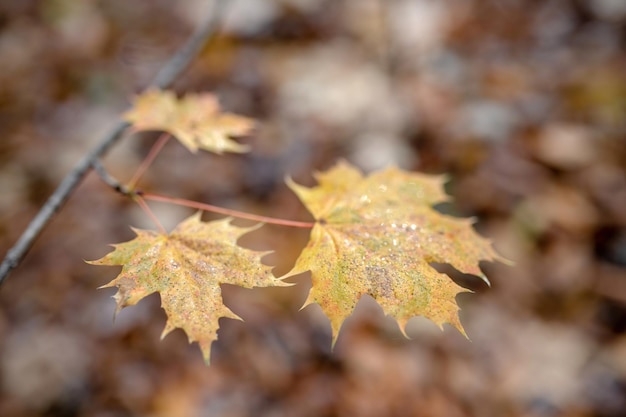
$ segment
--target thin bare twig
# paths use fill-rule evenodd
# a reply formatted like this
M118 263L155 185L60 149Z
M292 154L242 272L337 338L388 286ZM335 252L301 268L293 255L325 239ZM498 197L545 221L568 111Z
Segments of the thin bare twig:
M116 191L126 196L131 195L131 191L127 187L120 183L117 179L110 175L106 169L98 159L92 162L92 167L101 179L104 182Z
M62 206L94 165L120 138L129 125L126 121L120 121L111 131L104 135L100 142L82 158L65 178L43 206L12 248L8 251L0 267L0 284L2 284L10 272L19 264L43 229L50 221L53 216ZM187 41L160 70L149 87L166 88L179 76L199 53L215 31L216 24L221 13L221 7L226 4L226 0L215 0L209 12L209 17L203 25L197 29Z

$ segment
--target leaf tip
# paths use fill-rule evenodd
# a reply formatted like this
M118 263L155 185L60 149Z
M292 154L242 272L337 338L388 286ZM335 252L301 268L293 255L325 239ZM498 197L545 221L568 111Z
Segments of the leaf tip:
M483 273L481 273L478 277L490 287L491 287L491 283L487 276ZM468 292L474 292L472 291L465 291Z
M272 280L273 285L279 287L291 287L296 285L296 283L287 282L282 279L282 277L274 277ZM306 304L299 309L302 310L305 306L306 308Z
M402 334L406 339L410 339L406 331L406 329L408 321L407 319L401 320L399 320L398 318L397 323Z
M457 328L456 324L454 327L468 340L471 341L467 333L462 325L459 325Z
M284 178L284 181L288 188L289 188L294 191L294 187L302 187L294 181L291 176L287 174Z
M251 147L249 145L245 144L240 144L235 142L228 150L233 153L247 153L251 151Z
M113 282L114 281L110 282L99 287L96 288L99 289L111 288L115 286Z
M509 259L501 255L497 254L495 258L495 261L499 262L510 267L512 267L516 265L515 261Z

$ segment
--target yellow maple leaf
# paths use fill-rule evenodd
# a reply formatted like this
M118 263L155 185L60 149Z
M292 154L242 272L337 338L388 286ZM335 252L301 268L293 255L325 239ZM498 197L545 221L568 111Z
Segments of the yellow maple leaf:
M311 270L312 288L305 305L317 302L330 320L335 340L341 324L352 312L361 295L369 294L380 304L385 313L396 319L404 333L407 320L415 316L425 316L441 327L443 323L449 323L465 334L459 319L455 295L466 290L456 284L446 275L435 270L429 263L448 263L461 272L478 275L488 282L477 265L480 260L505 260L493 250L490 241L478 235L471 226L473 220L454 218L438 212L431 206L449 199L443 190L444 177L405 172L396 168L388 168L365 177L348 163L343 162L326 172L316 174L319 186L307 188L288 180L288 184L316 219L308 244L297 260L294 268L280 279Z
M137 96L134 101L133 107L122 116L138 131L149 130L161 130L170 133L192 152L202 149L220 154L224 152L235 152L239 153L248 151L248 147L233 141L230 137L248 134L254 126L254 120L234 114L221 112L217 98L212 94L208 93L200 94L189 94L178 100L173 92L151 89Z
M112 246L116 249L100 259L89 263L97 265L123 265L122 272L112 281L103 287L118 287L118 291L114 297L117 302L117 311L127 306L134 305L143 298L155 292L160 292L162 306L168 317L162 338L177 327L183 329L191 342L198 342L206 361L209 361L211 343L217 338L218 322L219 317L238 318L222 302L220 284L227 283L248 288L276 285L284 285L271 274L271 267L261 264L261 258L268 252L257 252L237 246L236 241L240 236L258 227L242 228L231 225L229 218L211 222L201 222L199 213L179 224L169 235L148 231L135 229L136 239Z

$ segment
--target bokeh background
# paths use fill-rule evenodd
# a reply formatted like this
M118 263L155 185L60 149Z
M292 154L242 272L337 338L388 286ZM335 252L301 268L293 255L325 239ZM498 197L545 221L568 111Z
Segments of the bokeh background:
M476 229L517 265L483 264L492 286L440 264L436 266L475 293L460 295L461 317L472 342L447 325L443 332L423 318L411 320L408 340L367 296L344 326L332 352L329 324L317 306L298 311L311 284L308 276L296 277L294 288L245 290L224 286L225 302L247 321L221 320L220 340L213 345L212 366L204 367L199 349L178 329L159 342L165 319L157 294L120 313L114 323L113 289L96 290L114 277L118 269L84 264L109 252L108 244L133 238L130 227L154 228L140 209L90 174L0 290L0 415L11 417L58 416L122 417L127 416L626 416L626 2L619 0L230 0L221 21L223 28L174 87L177 92L215 91L225 109L259 119L260 127L243 141L253 148L248 155L192 154L171 140L141 183L142 189L276 217L308 221L307 213L283 183L286 174L303 184L314 185L313 171L326 169L343 157L368 172L394 163L405 169L451 176L447 188L456 202L440 209L454 215L477 216ZM211 1L28 0L0 2L0 253L4 254L72 166L114 125L134 94L142 90L171 54L208 15ZM263 259L279 274L288 271L307 238L307 230L267 226L241 240L245 246L276 252ZM128 181L157 136L150 133L126 137L103 162L114 176ZM187 209L161 204L151 205L167 228L193 213Z

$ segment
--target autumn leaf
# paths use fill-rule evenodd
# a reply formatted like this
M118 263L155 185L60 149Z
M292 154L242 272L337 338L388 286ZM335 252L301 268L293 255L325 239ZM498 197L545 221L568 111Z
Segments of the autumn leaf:
M118 291L114 297L117 302L117 312L124 307L134 305L143 298L155 292L160 292L162 305L168 318L162 337L176 328L184 329L190 342L197 341L208 363L211 343L217 338L218 322L219 317L239 318L222 303L220 284L226 283L249 288L256 286L284 285L271 274L271 267L261 264L261 258L268 252L257 252L237 246L236 242L239 237L257 227L243 228L230 225L230 218L211 222L201 222L199 213L179 224L169 235L143 230L134 230L137 235L135 239L114 246L115 250L98 260L89 262L96 265L123 265L122 270L118 277L103 287L118 287Z
M195 153L199 148L220 154L224 152L246 152L249 148L232 140L230 136L240 136L249 133L254 126L254 120L234 114L221 112L217 98L210 93L198 94L189 94L178 100L173 92L156 90L152 89L145 92L135 98L132 109L125 113L124 117L137 131L156 130L166 131L174 136L186 147L191 151Z
M488 240L478 235L471 226L473 220L454 218L437 212L432 205L449 200L443 189L444 177L405 172L396 168L388 168L365 177L348 163L343 162L326 172L317 174L318 186L307 188L288 180L288 184L316 219L308 244L297 260L295 267L281 279L311 270L312 288L305 305L317 302L331 321L334 341L342 323L352 312L361 295L369 294L380 304L385 313L396 319L404 333L407 321L414 316L425 316L441 327L443 323L449 323L465 334L459 319L455 295L466 290L456 284L446 275L436 271L429 263L448 263L461 272L478 275L487 281L477 265L480 260L505 260L496 254Z

